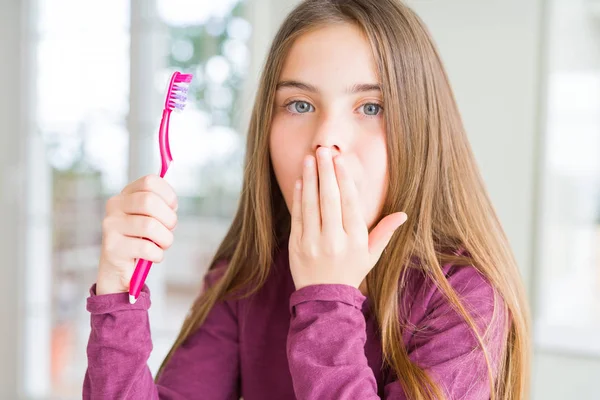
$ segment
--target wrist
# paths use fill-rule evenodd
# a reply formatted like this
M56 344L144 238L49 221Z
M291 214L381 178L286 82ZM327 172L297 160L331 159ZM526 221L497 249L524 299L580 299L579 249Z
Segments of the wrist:
M115 277L106 276L100 273L99 273L96 280L96 295L100 295L113 294L126 292L129 291L125 288L123 286L120 279Z

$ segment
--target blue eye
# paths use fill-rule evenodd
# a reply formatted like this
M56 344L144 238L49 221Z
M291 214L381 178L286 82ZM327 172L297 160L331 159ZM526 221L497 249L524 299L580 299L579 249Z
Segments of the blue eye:
M362 106L363 111L365 115L370 116L374 116L378 115L382 108L379 104L373 103L367 103Z
M301 114L309 112L314 111L314 107L309 103L305 101L293 101L289 103L286 107L290 112L295 113Z

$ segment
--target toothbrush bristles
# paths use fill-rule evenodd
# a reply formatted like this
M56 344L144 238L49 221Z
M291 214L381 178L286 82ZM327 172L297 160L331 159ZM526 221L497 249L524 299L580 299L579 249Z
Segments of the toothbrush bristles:
M171 81L170 93L168 93L166 104L166 108L179 111L183 110L188 97L187 95L189 91L189 85L192 80L193 76L192 74L186 74L176 73L174 78L172 82Z
M187 96L185 94L181 93L172 93L170 96L171 99L177 99L184 102L187 100Z
M176 92L187 93L189 90L189 88L187 87L177 85L173 85L173 87L172 91Z
M172 109L175 108L180 109L180 110L184 108L185 107L185 103L183 103L171 100L171 101L168 102L168 107Z

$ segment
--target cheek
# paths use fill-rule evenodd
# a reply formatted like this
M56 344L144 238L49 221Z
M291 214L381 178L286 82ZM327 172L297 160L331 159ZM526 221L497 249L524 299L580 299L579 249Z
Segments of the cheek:
M269 143L271 159L277 182L282 192L287 205L291 208L291 204L293 193L293 189L296 179L300 178L302 173L302 163L304 155L307 153L305 146L299 133L295 131L293 126L274 118L270 134Z
M386 187L388 182L387 175L387 157L385 152L381 153L376 157L374 152L369 155L365 165L366 182L369 187L367 193L373 193L373 198L379 199L384 196Z
M387 150L385 134L383 133L378 133L367 136L357 144L356 150L363 168L365 183L369 184L371 189L375 186L383 186L383 185L387 179Z
M363 143L360 155L361 163L363 167L362 185L359 189L362 194L362 199L363 211L366 222L369 226L377 219L384 201L387 189L388 181L387 149L384 138L378 138L367 143Z

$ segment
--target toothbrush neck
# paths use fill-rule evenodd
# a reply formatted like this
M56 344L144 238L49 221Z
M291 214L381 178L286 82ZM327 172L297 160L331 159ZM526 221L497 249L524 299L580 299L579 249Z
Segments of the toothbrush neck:
M169 141L169 126L171 111L167 109L165 109L162 116L161 123L159 131L159 147L161 159L161 169L160 176L164 177L170 164L172 160Z

